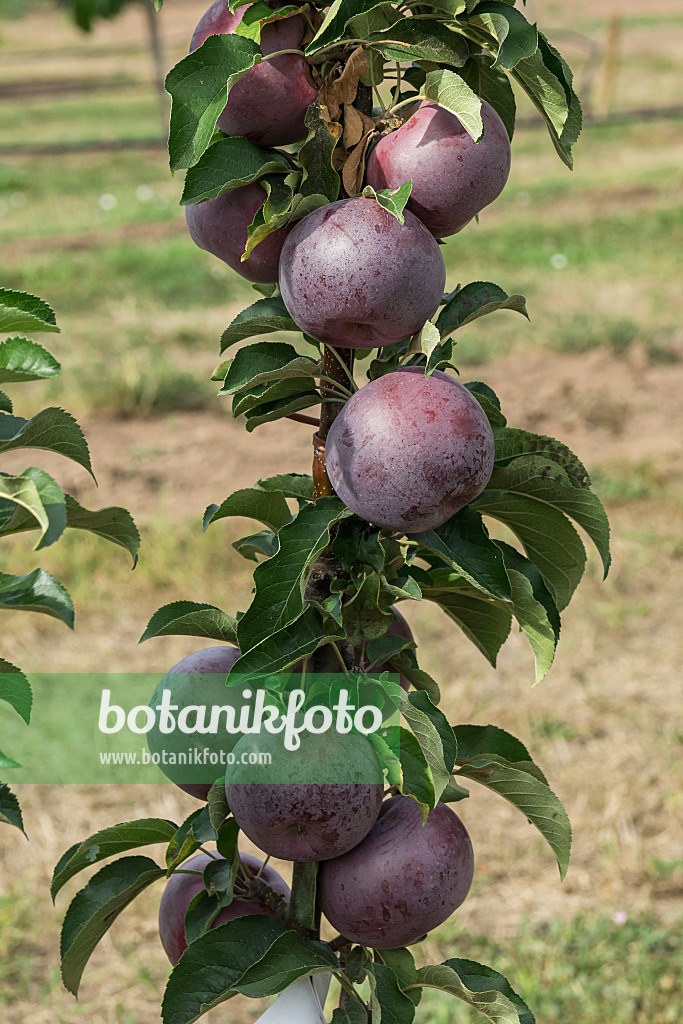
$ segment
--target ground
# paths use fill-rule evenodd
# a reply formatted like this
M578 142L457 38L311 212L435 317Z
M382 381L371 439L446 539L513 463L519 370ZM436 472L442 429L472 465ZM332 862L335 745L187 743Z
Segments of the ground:
M680 281L683 234L680 119L635 118L587 126L573 176L559 165L542 130L525 126L514 140L512 178L500 201L445 249L450 283L489 279L527 295L532 323L503 312L464 331L455 354L464 380L483 379L497 391L510 423L559 437L585 461L607 506L613 528L613 569L604 584L592 552L584 581L566 614L556 663L545 681L533 688L531 657L521 636L511 636L494 672L436 608L408 608L424 667L439 679L450 720L502 725L528 744L567 808L576 834L570 870L562 885L548 848L518 813L484 791L457 806L472 837L478 864L472 893L454 922L436 932L419 956L473 956L499 965L549 1022L675 1024L683 1007L677 939L683 912L683 723L680 706L682 536L680 527L683 364ZM219 523L202 535L200 517L207 504L276 471L308 471L311 451L308 427L296 423L267 425L248 435L205 382L217 361L219 332L255 293L188 242L176 203L182 183L167 174L139 12L133 10L84 39L52 11L39 8L25 20L0 22L4 44L0 94L29 81L32 88L0 115L6 158L0 173L0 233L6 284L39 292L55 305L64 334L47 342L64 363L64 383L13 390L18 412L57 402L77 413L90 442L99 489L72 464L35 454L83 504L129 506L144 535L140 564L133 574L123 554L81 537L35 555L23 538L3 546L0 570L20 573L39 563L66 582L78 607L76 632L43 617L4 613L1 654L27 669L163 671L199 644L170 637L136 646L149 616L162 603L181 598L211 601L234 613L249 602L250 568L229 545L252 525ZM55 912L47 894L52 867L66 846L112 822L152 814L181 820L196 804L171 787L24 787L20 793L31 843L7 828L0 837L0 1001L7 1024L148 1024L157 1019L167 966L155 927L158 887L145 894L109 932L86 969L79 1004L59 987L57 949L64 893ZM683 47L683 20L676 2L652 4L644 18L637 3L623 3L623 54L615 101L621 110L677 104L676 70ZM574 60L584 51L568 31L602 42L611 5L586 1L568 6L548 0L526 5ZM169 63L177 59L204 4L172 1L162 15ZM147 139L141 150L36 155L32 146L115 137ZM206 1021L248 1024L263 1007L236 1000L209 1013ZM466 1020L434 997L424 1012L432 1024ZM24 467L34 456L3 457L2 471ZM105 81L107 90L77 91L77 79Z

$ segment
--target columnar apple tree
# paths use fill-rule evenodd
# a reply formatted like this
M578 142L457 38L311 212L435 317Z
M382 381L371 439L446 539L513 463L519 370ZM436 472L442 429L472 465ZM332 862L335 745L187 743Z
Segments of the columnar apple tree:
M179 706L213 698L201 682L221 673L220 684L279 675L283 690L312 673L387 678L404 722L371 737L307 737L308 762L328 766L327 782L310 781L295 767L278 785L240 758L214 786L175 779L204 804L179 825L154 818L113 826L67 851L54 872L53 892L94 861L162 840L168 844L164 866L144 855L126 856L100 869L68 907L62 941L64 982L74 993L91 950L119 911L153 880L168 879L159 914L162 943L174 965L161 1011L166 1024L187 1024L233 994L273 996L301 977L327 971L340 983L334 1024L413 1022L424 987L442 989L499 1022L533 1022L529 1007L497 971L460 955L433 966L408 948L448 917L466 899L476 866L470 838L451 805L470 795L463 782L486 787L513 803L548 841L564 877L572 837L566 813L522 742L493 725L450 724L440 707L439 684L420 667L415 641L396 604L426 600L438 605L493 666L513 625L526 635L539 681L552 665L564 610L583 574L586 553L574 523L591 538L607 572L609 525L583 464L561 441L507 425L499 400L488 384L455 379L452 336L461 326L503 309L526 315L525 300L480 280L447 290L440 240L460 231L502 192L508 175L515 118L514 81L544 117L555 151L569 167L582 120L570 69L555 48L510 0L434 0L420 3L337 0L331 5L217 0L188 35L189 54L167 75L173 101L169 143L172 170L186 172L182 201L192 239L253 283L260 296L225 328L220 350L229 355L213 375L247 430L281 419L297 440L292 420L315 426L312 475L282 473L241 489L205 510L204 530L228 516L250 517L262 527L233 546L255 565L253 600L243 613L186 600L165 605L152 617L142 639L180 633L219 642L187 657L163 678ZM266 854L293 861L291 893L277 873L238 853L241 831ZM253 751L254 736L246 735L233 748ZM497 538L497 523L507 527L516 544Z

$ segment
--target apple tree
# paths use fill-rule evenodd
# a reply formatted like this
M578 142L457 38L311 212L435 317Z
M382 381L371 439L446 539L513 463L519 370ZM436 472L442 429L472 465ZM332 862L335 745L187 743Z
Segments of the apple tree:
M505 188L515 124L515 83L541 112L557 154L569 168L582 123L569 65L511 0L339 0L326 4L217 0L188 35L188 54L166 77L172 104L169 143L171 169L186 172L182 201L192 239L251 282L260 296L228 324L219 343L225 357L213 377L248 431L280 419L314 426L312 475L282 472L218 500L203 513L204 530L229 516L251 517L259 528L233 546L255 564L253 600L244 612L181 599L162 606L149 621L142 640L178 633L220 645L191 655L163 677L178 707L212 700L210 677L217 672L224 695L246 680L282 680L267 692L274 705L309 677L317 700L333 704L340 690L325 678L384 680L403 722L371 736L322 734L302 740L311 756L293 760L277 784L253 759L255 736L230 740L240 756L213 785L174 780L203 803L180 824L152 818L107 828L67 851L54 871L53 896L78 872L108 857L164 841L165 863L136 853L100 867L65 912L61 965L66 986L76 994L85 962L111 921L150 883L166 879L159 928L173 966L161 1009L165 1024L187 1024L234 994L267 997L319 972L336 977L341 993L333 1024L408 1024L418 1018L422 989L435 987L478 1009L491 1020L528 1024L535 1019L523 1000L496 968L460 958L418 967L411 946L463 904L476 869L471 841L452 805L469 796L469 783L488 788L516 806L546 839L565 877L572 835L566 812L523 743L499 728L449 722L441 709L439 684L423 670L412 634L396 605L413 601L433 601L493 667L514 625L532 648L537 682L552 667L563 612L582 577L586 556L578 525L609 568L609 525L583 464L561 441L509 425L494 390L481 381L460 382L453 373L454 333L477 318L507 310L526 316L525 299L485 280L448 289L440 240L464 229ZM293 861L291 889L238 852L242 832L266 854ZM303 761L319 766L321 777L306 778ZM503 523L515 544L489 530Z

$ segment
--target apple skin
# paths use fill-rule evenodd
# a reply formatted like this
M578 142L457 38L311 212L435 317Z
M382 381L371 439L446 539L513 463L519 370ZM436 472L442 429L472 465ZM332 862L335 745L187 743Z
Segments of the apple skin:
M205 888L201 874L194 875L175 872L169 880L162 896L159 909L159 932L163 947L172 965L176 965L187 946L185 939L185 915L192 899ZM264 915L272 917L278 916L256 898L250 899L235 897L230 905L221 910L210 927L215 928L239 917L251 915ZM289 887L273 867L267 864L260 875L273 890L288 900L290 893ZM203 872L212 859L209 855L202 853L182 863L181 871L194 870ZM252 873L257 873L264 862L253 856L241 853L240 859ZM215 859L224 860L217 853Z
M300 329L320 342L348 348L370 348L394 344L415 334L437 310L442 298L446 275L443 257L436 241L413 214L406 212L403 226L373 199L360 197L333 202L311 213L296 224L283 245L280 263L280 287L285 305Z
M381 949L397 948L413 943L444 921L462 904L470 889L474 867L474 857L468 833L459 818L447 805L439 803L430 813L423 828L418 805L407 796L395 796L384 803L377 822L363 841L348 853L321 865L318 881L319 903L329 922L346 938L366 946Z
M234 748L236 763L226 769L226 797L232 813L241 829L254 844L269 855L291 861L319 861L335 857L357 845L373 826L381 807L383 794L383 774L378 758L365 736L352 733L341 735L333 727L328 732L317 734L301 733L301 747L295 751L284 750L282 735L245 735ZM240 764L243 753L271 751L273 764L264 766ZM343 780L339 782L307 782L310 777Z
M230 689L225 686L225 676L241 655L238 648L226 645L203 649L192 653L173 666L160 681L150 700L150 706L155 707L160 703L162 690L171 689L171 703L181 708L195 704L240 706L243 702L241 687ZM192 743L192 738L176 731L166 735L162 734L156 724L146 735L150 753L157 753L165 749L177 752L186 750ZM212 783L177 781L188 774L188 768L179 765L169 766L160 765L161 770L183 791L200 800L206 800ZM201 735L201 748L207 747L217 752L230 750L240 736L220 732L215 735L211 734ZM221 766L215 766L215 779L221 774ZM202 766L198 773L206 773L210 768ZM181 679L175 680L171 677L178 674L182 675ZM210 677L205 681L200 678L204 675Z
M460 382L438 370L426 380L422 367L407 367L385 375L361 387L345 405L331 427L326 444L326 467L335 492L357 515L376 525L407 533L416 533L437 528L485 489L493 469L494 439L489 423L477 400Z
M398 129L380 140L371 153L367 163L366 182L376 189L395 188L410 180L414 183L407 206L425 225L433 235L439 238L457 233L478 213L497 198L505 186L509 174L511 153L510 140L501 118L491 105L482 99L483 137L476 144L455 115L433 103L425 103Z
M240 187L211 200L185 207L186 222L190 236L197 246L219 258L242 277L255 283L276 283L278 279L279 260L283 244L292 227L288 225L273 232L260 242L245 261L241 261L248 237L248 228L266 199L266 192L257 181L248 185Z
M269 147L291 144L306 138L307 132L304 120L307 109L316 100L317 92L307 79L303 59L295 54L284 54L269 61L265 61L249 69L231 88L226 106L218 118L216 127L229 135L245 137L260 145ZM210 35L233 33L249 4L240 7L232 14L229 9L227 0L216 0L199 21L192 36L190 52L198 48ZM299 49L307 27L304 16L296 15L290 18L269 24L262 29L260 46L264 55L287 49Z

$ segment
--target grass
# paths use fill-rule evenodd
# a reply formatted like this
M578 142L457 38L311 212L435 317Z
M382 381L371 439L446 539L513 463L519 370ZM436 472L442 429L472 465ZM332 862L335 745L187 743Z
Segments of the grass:
M513 987L527 1002L539 1021L549 1024L565 1024L578 1021L595 1024L677 1024L683 1004L683 946L680 921L672 927L662 927L655 919L625 920L615 915L616 920L604 917L592 919L579 916L567 923L553 921L539 928L523 921L513 942L496 942L464 932L451 935L443 942L443 956L458 956L494 966L511 980ZM482 1018L476 1012L427 991L421 999L421 1012L431 1024L468 1024ZM434 942L438 949L441 941L439 932Z

